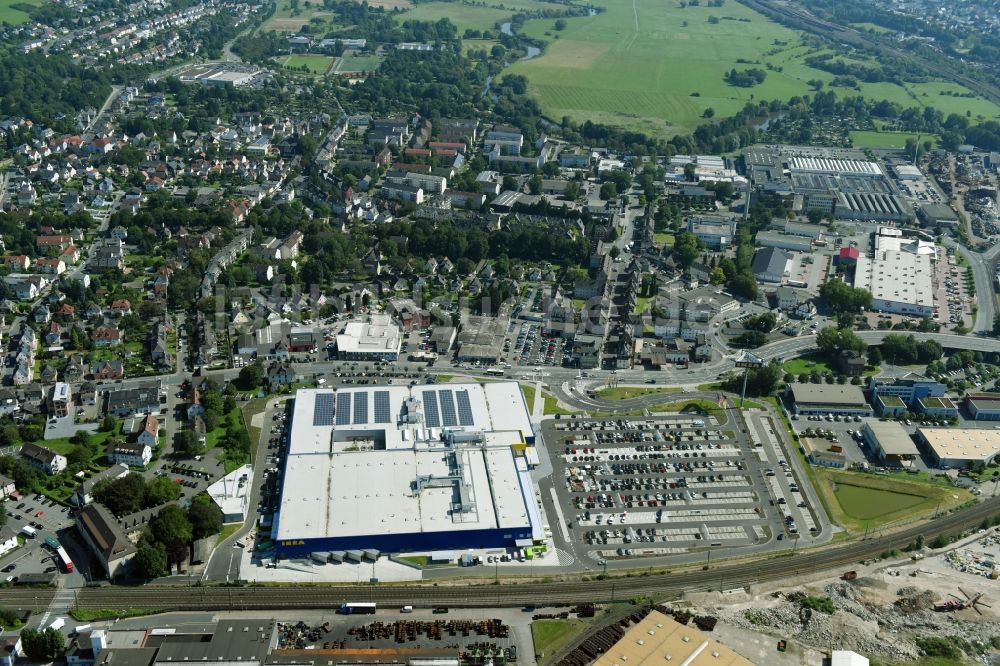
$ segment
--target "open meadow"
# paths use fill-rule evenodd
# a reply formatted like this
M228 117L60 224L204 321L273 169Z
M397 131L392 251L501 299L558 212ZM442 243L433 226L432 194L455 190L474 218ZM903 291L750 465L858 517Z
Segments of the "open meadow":
M547 42L546 51L538 58L514 63L508 71L527 76L546 113L557 121L566 115L581 122L588 119L664 135L689 131L702 122L705 109L712 108L717 118L732 115L751 99L784 99L811 92L810 80L830 81L834 76L804 64L807 57L821 52L803 44L800 35L735 2L726 2L722 7L688 6L654 0L607 0L597 3L607 9L593 16L567 19L565 30L555 31L553 19L532 20L523 25L522 34ZM891 83L861 84L861 94L872 99L890 99L906 106L933 105L945 112L960 109L985 118L998 117L1000 108L984 100L949 96L941 92L967 92L959 86L940 82L907 85L907 89ZM730 86L723 78L733 68L740 70L752 68L767 70L764 83L751 87ZM859 94L855 90L838 89L839 94Z
M464 2L421 2L402 15L403 20L412 19L416 20L435 21L446 18L456 25L460 36L468 29L483 31L498 29L498 24L509 21L514 14L522 10L556 9L560 6L538 0L486 0L475 4Z
M294 33L299 32L303 26L309 23L312 18L324 19L332 16L331 12L324 10L322 2L315 2L299 0L298 4L293 8L292 0L277 0L275 13L261 26L261 32L272 31Z
M325 75L334 59L332 56L302 54L300 55L292 55L285 57L282 63L285 67L296 69L300 69L304 67L311 73L317 75Z
M24 23L28 21L30 17L27 13L11 6L13 5L22 4L37 6L41 4L41 0L0 0L0 22L5 22L12 25Z

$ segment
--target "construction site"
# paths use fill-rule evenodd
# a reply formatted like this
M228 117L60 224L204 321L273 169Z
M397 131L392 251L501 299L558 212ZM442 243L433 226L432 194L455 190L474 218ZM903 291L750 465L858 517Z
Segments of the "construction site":
M543 663L576 666L602 663L602 655L622 654L631 631L651 613L670 615L670 622L657 618L657 631L680 631L693 643L700 641L722 655L722 645L737 653L728 663L747 663L771 666L821 666L837 651L856 653L878 664L920 663L927 656L949 657L933 664L1000 664L1000 584L992 573L1000 539L1000 531L984 530L945 551L916 550L912 553L887 553L887 558L869 562L820 580L789 580L781 587L770 585L719 591L689 593L680 601L659 606L600 611L593 624ZM681 652L665 638L660 661L668 654L675 660ZM652 634L639 637L650 643Z

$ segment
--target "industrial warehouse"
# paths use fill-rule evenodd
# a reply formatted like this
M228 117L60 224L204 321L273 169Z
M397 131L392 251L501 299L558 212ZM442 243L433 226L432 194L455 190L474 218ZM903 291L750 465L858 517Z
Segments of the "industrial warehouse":
M534 434L520 388L513 382L337 389L299 389L295 398L280 506L271 529L279 558L327 555L333 561L384 552L425 551L447 548L511 547L529 545L543 534L524 453L534 442Z

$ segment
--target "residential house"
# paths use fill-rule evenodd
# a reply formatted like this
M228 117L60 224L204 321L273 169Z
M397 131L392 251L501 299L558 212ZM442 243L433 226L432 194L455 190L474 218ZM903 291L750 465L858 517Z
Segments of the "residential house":
M67 464L67 459L63 456L45 447L32 443L27 443L22 446L20 453L22 458L30 465L49 475L58 474L66 468Z
M65 272L66 268L64 261L60 258L56 257L50 258L39 258L35 263L35 267L37 271L44 274L59 275Z
M104 348L121 345L123 341L123 335L120 329L116 327L101 326L96 328L93 333L93 339L95 347Z
M29 257L25 255L9 255L4 258L4 265L14 272L22 272L28 270L31 264L31 261Z
M131 302L127 299L119 299L113 301L110 308L111 314L115 316L120 316L127 315L132 313Z
M68 416L72 408L72 392L69 384L62 382L56 382L51 388L48 394L47 409L49 416L60 418Z
M61 251L58 258L63 261L65 266L74 265L80 260L80 253L78 249L75 245L70 245Z
M13 550L19 545L18 534L11 526L5 525L0 528L0 557Z
M101 504L91 504L76 514L76 527L104 569L108 579L113 580L127 573L131 559L136 555L137 547L129 538L109 510Z
M72 355L63 369L63 380L68 383L75 384L82 381L86 371L86 368L83 357L79 355Z
M297 378L296 374L290 363L285 362L275 361L270 364L266 372L266 381L268 385L272 390L279 386L295 384Z
M11 497L16 491L15 482L10 478L0 473L0 499L5 499Z
M82 481L70 498L71 503L79 507L85 506L89 504L93 501L93 489L100 483L106 481L113 481L128 475L130 470L122 464L113 463L109 468L95 474L89 478Z
M45 336L46 344L50 346L56 346L60 343L62 332L62 327L57 321L50 321Z
M171 362L167 344L166 331L166 326L161 322L157 322L154 326L151 334L150 343L150 354L152 362L156 366L170 366Z
M138 442L116 442L109 445L107 453L109 461L116 464L131 467L144 467L152 460L152 449L150 445Z
M159 422L155 415L149 413L144 419L142 423L142 428L139 432L136 441L152 448L156 446L158 442L159 432Z
M124 388L114 389L108 392L105 404L105 413L121 418L142 414L158 413L160 406L160 382L152 381L133 388Z
M121 361L113 360L96 361L91 367L91 374L95 380L99 380L120 379L124 377L124 367Z

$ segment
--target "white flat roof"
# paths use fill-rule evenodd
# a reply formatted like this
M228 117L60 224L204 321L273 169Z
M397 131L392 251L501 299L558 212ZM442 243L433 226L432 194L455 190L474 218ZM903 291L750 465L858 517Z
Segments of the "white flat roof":
M207 489L207 493L220 508L225 516L242 515L245 519L249 502L249 497L253 481L253 471L252 466L248 464L240 467L212 484ZM246 480L241 484L240 480L246 474Z
M881 421L869 420L864 427L871 432L882 451L887 455L896 455L900 456L907 455L917 456L919 452L908 434L899 423L891 421Z
M875 300L908 304L931 308L934 303L932 284L932 263L930 255L890 251L877 251L873 260L863 254L858 258L855 274L854 286L868 289Z
M527 479L518 473L512 446L534 435L519 385L515 382L485 383L315 389L300 389L296 394L281 500L275 537L282 540L518 527L529 525L528 499L533 495L522 488ZM446 432L458 435L453 446L444 441Z
M338 352L372 353L399 352L401 342L399 326L392 321L387 315L373 315L370 321L352 321L346 325L343 333L336 335Z
M1000 431L982 428L921 428L917 431L933 450L939 459L974 461L985 460L994 456L1000 451Z
M816 157L792 157L788 162L789 170L794 171L841 174L852 174L874 176L883 176L884 174L878 163L859 160Z

